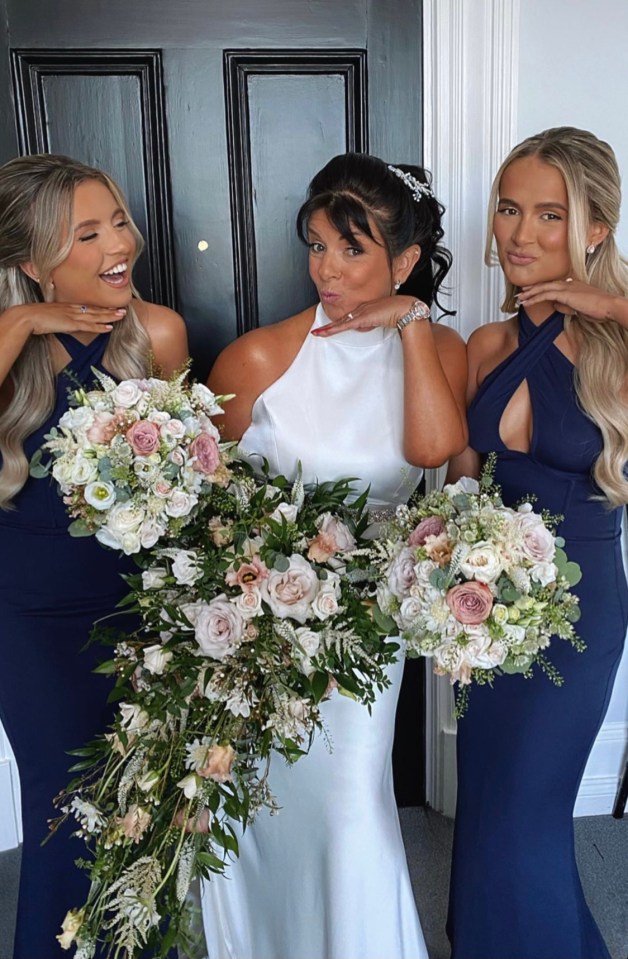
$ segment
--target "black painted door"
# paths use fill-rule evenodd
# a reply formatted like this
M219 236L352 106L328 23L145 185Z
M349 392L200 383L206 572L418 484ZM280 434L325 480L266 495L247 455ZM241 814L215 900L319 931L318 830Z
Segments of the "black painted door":
M421 0L106 0L0 0L0 163L19 153L62 152L107 170L123 187L148 246L136 273L142 295L177 308L188 322L196 373L203 377L220 348L244 330L282 318L314 302L314 292L306 275L306 257L295 236L294 218L312 174L332 156L346 150L368 151L397 163L421 159ZM405 720L403 768L420 770L416 677L411 694L413 721Z

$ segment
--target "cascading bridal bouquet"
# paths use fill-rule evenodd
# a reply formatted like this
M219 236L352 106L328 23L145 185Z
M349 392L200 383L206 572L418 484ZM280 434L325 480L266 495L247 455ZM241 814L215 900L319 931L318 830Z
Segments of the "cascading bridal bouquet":
M31 460L31 475L41 477L51 471L61 490L69 513L74 519L68 530L72 536L94 535L101 543L130 555L151 547L165 537L176 537L217 483L223 487L229 481L229 444L220 443L220 434L210 418L223 412L221 403L230 397L217 397L202 384L187 385L187 371L169 380L153 378L117 381L97 370L93 371L102 389L73 391L70 407L47 436L44 444ZM52 458L44 465L42 458L47 452Z
M495 459L490 456L480 481L465 477L423 497L414 505L398 507L381 540L374 544L375 562L382 573L377 593L380 610L394 620L407 644L408 655L433 657L435 673L448 675L452 684L458 683L455 712L461 717L466 709L470 682L491 683L498 673L531 673L535 663L559 686L563 679L544 655L553 635L569 641L578 651L586 648L573 629L580 616L578 597L569 590L581 577L579 565L569 561L563 549L564 540L554 534L558 518L534 512L530 501L514 509L504 506L492 479Z
M119 706L111 731L78 752L77 777L57 799L63 818L75 817L90 857L82 863L92 880L88 901L68 912L60 940L64 946L76 945L79 959L93 957L97 941L109 943L109 955L135 957L143 948L160 957L177 944L185 948L187 932L186 894L192 878L225 870L227 856L238 854L235 824L247 825L263 804L277 808L266 781L273 750L292 762L306 753L313 732L323 726L318 706L325 697L344 693L368 705L388 682L385 669L399 647L388 641L358 583L368 580L370 545L361 539L368 524L364 496L349 505L349 480L305 490L299 481L291 488L283 478L260 479L244 464L233 464L234 477L227 488L215 488L210 509L200 510L180 532L176 546L161 543L137 557L143 572L129 577L129 607L141 617L141 626L130 635L100 629L95 638L114 644L114 657L99 668L117 677L113 695Z

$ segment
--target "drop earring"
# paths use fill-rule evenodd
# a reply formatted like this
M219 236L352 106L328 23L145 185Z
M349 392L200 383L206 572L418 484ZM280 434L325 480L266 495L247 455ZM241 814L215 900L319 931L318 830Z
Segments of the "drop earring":
M595 252L596 248L594 244L589 244L586 248L586 253L587 255L591 255Z
M401 285L401 282L397 280L394 283L394 287L395 291L398 291Z

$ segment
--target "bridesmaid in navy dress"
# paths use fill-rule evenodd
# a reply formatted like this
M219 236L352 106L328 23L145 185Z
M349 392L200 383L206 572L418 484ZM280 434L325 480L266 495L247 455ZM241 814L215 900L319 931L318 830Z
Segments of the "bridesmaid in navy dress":
M47 833L47 820L55 815L52 799L68 780L69 750L81 745L106 727L108 682L91 672L99 657L96 648L81 653L94 620L111 612L126 589L120 576L129 563L91 539L73 539L67 534L68 516L52 482L28 479L28 460L67 407L67 390L94 383L93 366L121 379L147 373L150 353L166 375L181 366L187 358L187 339L182 318L168 309L137 300L131 281L131 270L143 244L118 188L105 174L67 158L43 155L15 159L0 169L0 526L0 718L16 755L22 794L23 846L14 959L52 959L63 954L55 939L67 909L84 901L88 883L73 863L82 846L66 832L40 847Z
M584 899L574 853L573 808L587 759L605 715L622 651L628 618L628 596L620 545L621 506L628 501L628 483L622 467L628 460L628 404L625 399L628 364L628 272L617 251L613 235L619 216L619 175L612 150L588 132L559 127L528 139L513 150L496 176L489 213L488 263L493 235L507 287L504 311L520 310L511 319L479 328L469 340L469 449L450 463L449 479L478 473L482 458L491 450L497 453L496 477L507 505L536 493L537 506L565 516L559 528L569 556L581 565L579 633L588 646L583 654L557 639L548 653L565 680L558 688L545 677L510 676L471 691L469 711L458 725L458 795L448 929L455 959L609 959L609 953Z

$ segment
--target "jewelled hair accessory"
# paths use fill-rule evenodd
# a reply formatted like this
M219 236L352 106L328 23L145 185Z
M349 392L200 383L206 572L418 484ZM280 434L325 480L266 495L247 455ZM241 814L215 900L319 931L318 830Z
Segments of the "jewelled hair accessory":
M411 192L415 202L420 202L422 196L434 197L434 193L428 185L416 179L413 175L402 170L392 165L386 167L396 176L401 179Z

